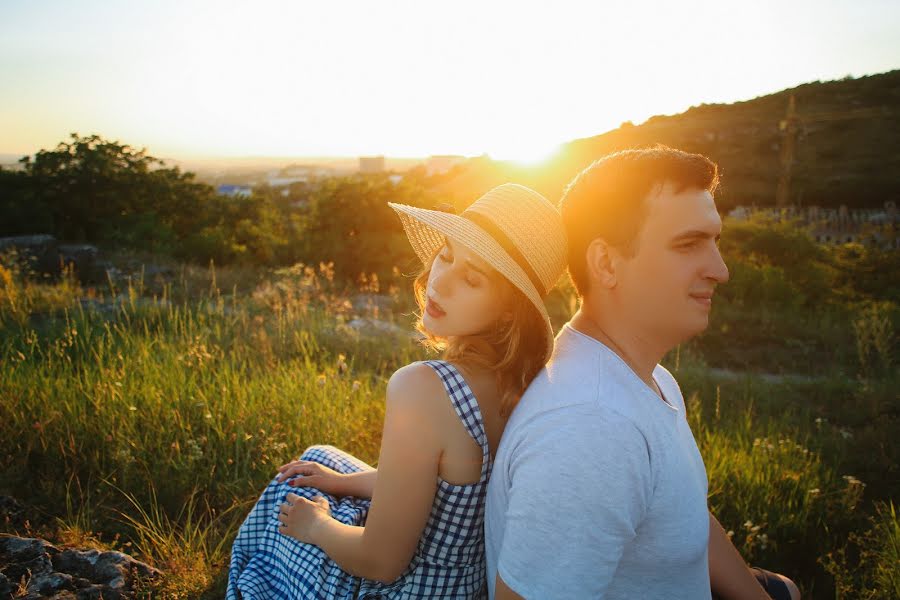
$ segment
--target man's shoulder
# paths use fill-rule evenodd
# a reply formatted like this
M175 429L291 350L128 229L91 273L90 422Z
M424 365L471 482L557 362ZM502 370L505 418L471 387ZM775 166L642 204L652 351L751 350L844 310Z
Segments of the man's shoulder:
M568 356L556 358L542 369L528 387L514 409L507 426L507 431L512 429L548 419L555 420L570 418L596 409L599 384L596 366L596 357L591 354L581 356Z
M561 335L557 342L564 342L558 346L551 361L539 373L526 390L510 417L504 436L513 431L547 427L549 423L555 426L571 422L575 425L585 425L597 420L605 422L632 422L639 426L641 418L633 409L634 383L620 373L621 367L615 364L616 358L606 351L596 342L589 344L582 341L585 335L573 330Z

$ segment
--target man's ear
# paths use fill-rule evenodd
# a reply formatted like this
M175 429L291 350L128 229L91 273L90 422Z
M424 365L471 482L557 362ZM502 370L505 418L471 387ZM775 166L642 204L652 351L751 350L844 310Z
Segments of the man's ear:
M615 287L617 283L615 264L613 254L615 251L606 241L601 238L595 238L588 246L586 250L586 262L587 272L592 286L596 284L597 286L607 289L611 289Z

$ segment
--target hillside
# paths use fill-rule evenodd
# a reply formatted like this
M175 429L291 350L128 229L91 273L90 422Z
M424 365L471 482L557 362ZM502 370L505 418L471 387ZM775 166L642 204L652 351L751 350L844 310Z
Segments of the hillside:
M888 200L900 200L900 69L887 73L838 81L809 83L751 100L729 104L698 105L678 115L653 117L638 126L626 123L611 132L566 143L557 155L537 169L525 170L509 164L487 166L483 160L472 162L469 169L459 171L457 180L444 184L454 192L477 193L476 187L508 178L530 184L555 201L571 178L585 166L601 155L624 148L663 144L707 155L721 166L724 181L718 197L723 209L740 204L773 205L780 171L780 154L784 137L779 124L785 119L791 94L795 97L797 133L789 201L804 205L866 207L880 207Z

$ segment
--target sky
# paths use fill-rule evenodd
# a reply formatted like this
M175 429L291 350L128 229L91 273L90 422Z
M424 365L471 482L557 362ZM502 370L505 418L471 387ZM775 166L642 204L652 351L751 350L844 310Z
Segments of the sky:
M72 132L102 135L167 158L389 155L409 157L442 154L489 155L497 159L540 160L563 142L608 131L627 121L639 123L656 114L676 114L696 104L745 100L810 81L865 75L900 68L900 4L897 0L609 1L432 1L185 0L0 0L0 153L26 154L55 146Z

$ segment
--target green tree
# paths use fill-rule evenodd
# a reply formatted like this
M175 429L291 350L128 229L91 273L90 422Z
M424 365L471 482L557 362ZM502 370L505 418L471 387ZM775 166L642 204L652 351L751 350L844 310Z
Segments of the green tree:
M22 197L33 201L45 210L54 234L64 240L123 245L151 250L167 250L201 226L204 206L215 195L211 187L195 182L193 173L183 173L177 168L167 168L164 162L130 146L105 140L96 135L82 137L73 132L69 141L60 143L54 150L40 150L34 158L26 157L21 160L25 176L29 179L30 194Z

